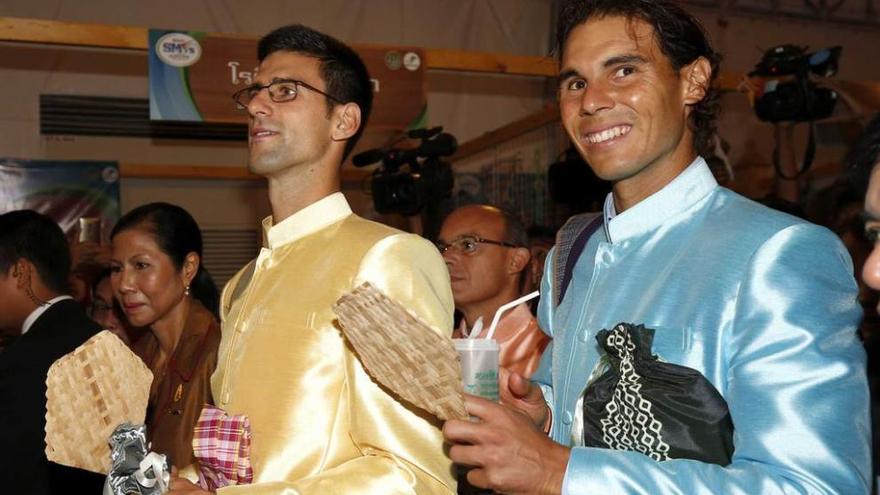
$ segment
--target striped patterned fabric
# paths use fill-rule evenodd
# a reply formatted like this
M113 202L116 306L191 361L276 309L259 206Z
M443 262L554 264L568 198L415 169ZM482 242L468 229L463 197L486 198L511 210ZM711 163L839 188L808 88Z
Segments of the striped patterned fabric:
M193 444L194 454L199 466L199 483L202 488L212 491L226 486L252 483L253 471L250 461L251 432L248 417L243 415L229 415L223 410L205 403L194 431Z

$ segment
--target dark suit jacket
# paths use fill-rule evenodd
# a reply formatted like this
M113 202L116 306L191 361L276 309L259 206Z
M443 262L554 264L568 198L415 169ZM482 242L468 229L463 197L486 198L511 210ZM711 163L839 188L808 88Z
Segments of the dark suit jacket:
M63 300L54 304L37 319L28 331L0 353L0 489L3 493L44 494L60 491L63 487L55 484L67 484L68 493L101 493L101 477L48 462L45 453L46 379L49 367L59 358L71 352L102 329L86 315L80 304L72 300Z

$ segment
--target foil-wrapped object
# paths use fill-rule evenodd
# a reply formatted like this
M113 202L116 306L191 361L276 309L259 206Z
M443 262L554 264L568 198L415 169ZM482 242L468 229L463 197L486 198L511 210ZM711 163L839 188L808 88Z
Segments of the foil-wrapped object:
M158 495L167 492L170 480L170 470L166 456L148 451L146 440L146 427L142 425L133 425L129 423L123 423L116 428L110 438L111 460L111 468L105 484L104 495Z

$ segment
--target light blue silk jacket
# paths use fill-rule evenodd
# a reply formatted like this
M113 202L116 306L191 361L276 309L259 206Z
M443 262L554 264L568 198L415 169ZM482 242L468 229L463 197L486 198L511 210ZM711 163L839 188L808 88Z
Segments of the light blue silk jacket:
M718 186L704 160L699 158L665 188L611 219L593 235L578 261L563 301L555 308L551 297L541 298L538 321L553 340L533 380L541 384L553 412L552 439L573 447L564 482L563 494L768 494L815 493L860 494L868 492L870 472L868 396L864 352L855 332L861 316L851 261L844 247L830 231L760 205ZM717 389L728 403L735 429L733 462L726 467L684 459L657 462L639 453L580 446L579 400L587 383L598 375L601 354L595 337L598 330L609 329L621 321L655 328L653 351L662 360L699 370ZM546 264L541 293L553 294L553 262Z

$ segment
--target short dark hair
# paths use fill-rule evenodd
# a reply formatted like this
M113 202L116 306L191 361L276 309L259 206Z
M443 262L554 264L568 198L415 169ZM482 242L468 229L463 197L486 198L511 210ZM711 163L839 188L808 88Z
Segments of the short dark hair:
M709 61L712 71L710 82L703 99L692 107L688 124L693 133L694 147L699 154L706 156L711 149L711 142L716 130L716 122L720 108L720 91L716 84L721 56L712 46L705 30L699 21L677 4L668 0L565 0L559 10L554 53L561 59L565 44L574 28L592 18L614 16L641 20L651 25L659 47L676 71L702 57Z
M5 274L20 259L25 259L33 264L42 283L55 292L63 293L68 291L68 279L71 269L71 256L67 240L62 230L54 220L33 210L17 210L0 215L0 269Z
M354 50L342 42L328 35L299 24L295 24L276 29L265 36L259 41L257 58L261 62L275 51L289 51L316 58L320 63L320 74L326 86L326 92L343 103L353 102L359 106L361 113L360 129L347 141L344 151L343 160L351 153L364 131L372 108L373 93L369 73L362 59ZM336 103L327 98L328 108L332 109Z
M198 254L200 261L198 271L191 284L192 295L216 316L219 311L219 293L210 275L205 268L202 253L203 246L201 232L194 218L183 207L163 202L154 202L137 207L125 214L114 227L111 233L111 240L124 231L139 228L152 234L160 250L168 256L178 271L182 268L187 255L192 252Z
M847 176L851 185L861 199L866 193L871 174L880 157L880 113L876 113L854 144L849 149L844 160L847 170Z

